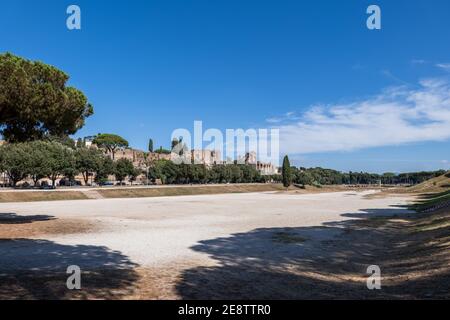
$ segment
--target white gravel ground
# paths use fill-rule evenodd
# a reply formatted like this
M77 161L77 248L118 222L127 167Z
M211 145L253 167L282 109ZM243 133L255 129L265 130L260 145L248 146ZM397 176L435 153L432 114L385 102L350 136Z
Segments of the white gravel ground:
M404 205L408 197L364 198L370 191L364 192L346 192L311 194L260 193L186 196L153 198L110 199L22 203L0 203L0 212L22 215L47 215L63 218L89 219L97 222L100 228L93 233L73 234L40 238L62 245L88 245L103 246L129 257L133 262L145 267L157 267L167 263L174 264L187 262L204 265L211 265L215 262L205 254L190 249L200 241L229 236L234 233L247 232L258 228L319 226L327 222L339 221L352 218L343 215L350 213L360 213L367 209L389 209L382 212L389 214L395 205ZM21 259L18 256L11 255L9 259Z

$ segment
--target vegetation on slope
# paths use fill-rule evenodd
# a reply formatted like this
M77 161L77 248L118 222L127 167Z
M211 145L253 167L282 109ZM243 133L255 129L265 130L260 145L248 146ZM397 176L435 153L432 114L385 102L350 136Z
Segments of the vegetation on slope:
M412 205L412 209L413 209L419 212L423 212L434 211L442 208L446 208L450 207L450 190L438 193L426 194L421 195L416 203Z
M434 178L427 180L419 184L409 188L408 190L412 192L442 192L448 190L450 190L450 172L448 172L444 174Z
M445 174L428 180L422 183L412 187L405 189L407 192L416 193L420 193L416 202L410 206L410 209L414 210L418 212L433 212L441 209L445 209L449 210L450 206L450 172Z

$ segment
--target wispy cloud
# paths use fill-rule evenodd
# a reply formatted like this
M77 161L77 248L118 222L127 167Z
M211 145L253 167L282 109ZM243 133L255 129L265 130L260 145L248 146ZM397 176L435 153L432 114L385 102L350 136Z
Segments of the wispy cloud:
M423 59L413 59L409 62L411 62L411 64L417 64L419 65L426 64L429 62Z
M290 120L301 119L297 117L295 112L291 111L292 112L288 112L281 116L277 117L273 117L266 119L267 122L272 124L281 123L287 120Z
M446 71L450 71L450 63L439 63L435 65L437 66L435 67L437 67Z
M386 89L379 95L360 101L344 104L339 104L323 106L313 106L301 115L291 113L291 117L284 115L278 123L272 126L280 129L280 148L283 153L296 154L302 154L337 151L348 151L366 148L399 145L418 142L433 141L442 141L450 139L450 84L449 79L434 79L421 80L417 87L401 86Z
M396 82L406 85L412 85L406 81L403 80L393 74L390 70L384 69L385 70L381 70L381 73L388 78Z
M439 63L431 61L429 61L421 59L413 59L409 62L413 65L429 65L445 71L449 71L450 73L450 63L446 62L447 63Z

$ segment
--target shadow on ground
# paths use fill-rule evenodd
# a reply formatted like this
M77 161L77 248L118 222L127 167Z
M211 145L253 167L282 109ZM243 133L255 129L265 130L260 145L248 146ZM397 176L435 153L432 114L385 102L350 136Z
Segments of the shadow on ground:
M184 271L176 288L180 297L184 299L384 299L427 298L449 298L450 268L449 270L450 234L449 226L428 231L424 229L418 232L417 228L420 223L433 223L427 216L419 217L402 208L369 209L356 213L349 213L344 216L356 219L330 223L320 227L278 228L265 228L234 234L228 237L202 241L191 250L207 254L219 264L214 267L198 267ZM366 284L368 265L380 265L382 272L382 290L368 290Z
M0 224L20 224L31 223L39 221L46 221L55 219L55 217L47 215L39 215L21 216L14 213L0 213Z
M0 240L0 299L94 299L117 299L127 295L133 290L133 286L138 277L134 269L136 265L120 252L112 251L105 247L78 245L63 245L44 240L19 239L9 240ZM76 265L80 267L82 272L81 281L82 289L73 291L67 289L66 282L70 274L66 274L67 266Z

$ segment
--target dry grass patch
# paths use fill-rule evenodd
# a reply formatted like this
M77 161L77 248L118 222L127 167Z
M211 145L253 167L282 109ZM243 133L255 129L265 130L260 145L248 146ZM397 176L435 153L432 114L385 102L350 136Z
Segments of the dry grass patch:
M30 238L34 238L46 235L71 234L93 232L98 226L94 226L94 222L78 219L48 219L50 220L37 221L29 223L17 223L13 224L9 223L3 223L0 219L0 239L4 240L7 239Z
M80 200L87 199L87 196L81 192L75 191L14 191L9 192L0 192L0 202L22 202L45 201L72 200Z
M228 193L242 193L261 192L280 191L285 189L281 184L255 184L253 185L225 185L203 186L186 186L151 188L131 188L100 190L97 191L105 198L128 198L151 197L178 196L187 195L225 194Z

